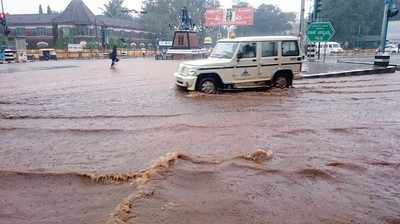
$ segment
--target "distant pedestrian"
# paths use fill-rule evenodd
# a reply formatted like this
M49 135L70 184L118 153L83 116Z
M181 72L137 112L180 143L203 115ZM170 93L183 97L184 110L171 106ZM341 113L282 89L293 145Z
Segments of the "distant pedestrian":
M120 61L119 60L117 57L117 49L114 45L112 52L110 54L110 59L112 60L111 67L112 68L115 66L116 62Z

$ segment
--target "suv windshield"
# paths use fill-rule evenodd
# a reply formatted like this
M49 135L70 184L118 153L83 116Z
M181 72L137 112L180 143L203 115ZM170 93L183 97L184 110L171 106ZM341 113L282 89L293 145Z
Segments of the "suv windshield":
M210 58L217 58L232 59L233 56L237 48L238 44L239 43L218 43L215 47L213 51L210 56Z

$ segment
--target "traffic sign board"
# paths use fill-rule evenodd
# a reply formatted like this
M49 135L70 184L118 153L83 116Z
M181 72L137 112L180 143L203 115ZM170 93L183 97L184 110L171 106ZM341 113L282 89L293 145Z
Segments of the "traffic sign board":
M336 31L331 23L332 22L314 22L309 25L309 27L307 33L308 40L311 42L326 42L331 40L335 34Z

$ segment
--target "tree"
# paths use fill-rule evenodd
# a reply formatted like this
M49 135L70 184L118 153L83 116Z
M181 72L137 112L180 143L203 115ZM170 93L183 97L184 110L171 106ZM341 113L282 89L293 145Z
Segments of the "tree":
M250 7L250 4L248 2L240 1L237 3L238 4L233 7L239 7L237 8L244 7Z
M68 44L72 44L74 43L75 35L71 32L64 33L64 31L61 36L60 35L56 41L55 46L58 49L66 49L68 46Z
M129 9L124 6L124 0L109 0L108 3L104 4L103 13L103 15L113 18L129 19L133 19L132 18L129 12Z
M110 38L109 40L109 44L110 48L116 47L119 48L127 48L127 43L121 39L119 38Z
M0 34L0 50L2 47L6 47L8 42L8 41L7 37L3 34Z
M43 14L43 9L41 3L39 6L39 14Z
M89 41L91 42L87 43L86 48L91 50L98 49L100 46L99 42L95 41Z
M219 0L194 0L190 1L186 0L145 0L144 3L143 11L148 12L140 17L140 18L146 29L160 34L159 38L165 39L163 38L169 39L172 37L173 31L174 26L179 26L180 22L181 11L183 7L187 7L189 11L189 14L192 19L193 24L198 27L203 28L204 18L205 12L207 8L214 8L219 6ZM200 33L200 37L204 37L206 34L206 30L201 28Z
M293 13L282 12L280 8L276 6L272 5L262 4L256 9L255 14L255 20L253 26L245 27L239 27L237 30L237 36L260 35L272 35L285 34L292 29L292 25L295 21L296 15Z
M49 5L47 7L47 14L52 14L53 13Z
M322 10L320 16L322 20L329 21L333 23L336 33L334 40L340 42L349 44L349 47L357 47L357 42L361 41L363 36L378 36L381 31L381 24L382 22L384 2L375 0L323 0Z

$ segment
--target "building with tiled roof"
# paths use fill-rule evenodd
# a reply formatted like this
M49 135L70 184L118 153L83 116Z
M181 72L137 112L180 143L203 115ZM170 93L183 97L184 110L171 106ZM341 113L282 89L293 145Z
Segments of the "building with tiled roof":
M65 10L54 19L53 22L57 24L79 25L92 25L96 23L96 17L91 11L84 3L82 0L72 0Z
M117 41L121 41L129 44L134 43L138 46L142 43L147 44L154 42L154 35L150 32L145 31L141 24L134 20L112 18L104 16L96 15L86 6L82 0L72 0L63 12L58 14L25 14L7 15L7 23L11 32L9 37L22 38L26 39L29 48L36 48L38 42L45 42L49 44L49 47L53 47L60 43L79 43L83 41L88 42L97 42L105 47Z

